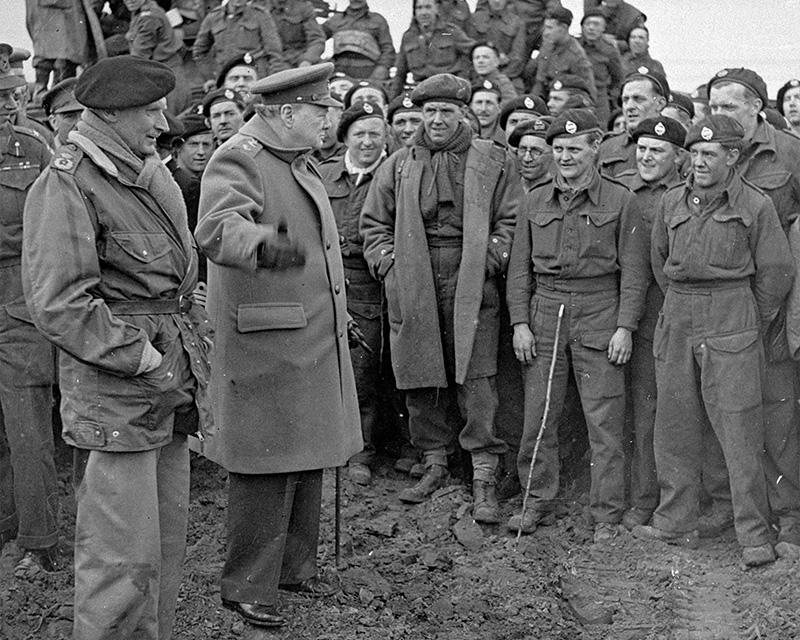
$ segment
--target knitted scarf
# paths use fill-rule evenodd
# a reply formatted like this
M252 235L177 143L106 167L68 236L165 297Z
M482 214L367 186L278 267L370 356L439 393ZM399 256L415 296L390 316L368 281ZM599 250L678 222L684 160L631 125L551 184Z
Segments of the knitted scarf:
M431 163L424 166L421 181L421 196L426 199L433 197L441 205L446 203L457 206L453 189L457 176L457 165L461 162L461 157L469 148L472 138L471 130L462 121L452 137L443 143L434 143L427 134L424 127L420 127L415 134L414 144L429 150L431 154Z

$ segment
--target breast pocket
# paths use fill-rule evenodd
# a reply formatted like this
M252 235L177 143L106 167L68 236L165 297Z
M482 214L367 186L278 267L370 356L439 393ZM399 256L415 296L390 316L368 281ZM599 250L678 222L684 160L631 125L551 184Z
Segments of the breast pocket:
M557 258L560 252L563 212L556 210L552 211L535 211L530 215L532 255L533 260L540 259L551 260Z
M237 43L229 43L234 46L239 50L256 51L262 47L259 25L255 20L247 20L242 22L238 33L239 37Z
M691 214L685 213L686 214L667 215L665 219L669 241L669 256L671 261L678 263L685 261L687 256L691 239L691 226L689 222L691 218Z
M580 216L582 224L578 226L582 236L582 249L583 257L589 259L616 260L617 252L616 230L619 217L619 211L594 211Z
M431 49L431 54L432 60L436 67L442 69L448 69L454 67L456 60L456 54L454 45L451 38L437 40L433 43Z
M740 215L722 212L712 213L712 222L708 225L705 246L706 253L710 265L726 269L735 269L745 267L751 258L748 239L749 229L752 223L751 219Z
M105 247L100 253L105 262L126 273L138 273L142 271L160 271L160 264L169 257L170 245L167 234L158 232L147 233L135 232L119 232L107 233Z

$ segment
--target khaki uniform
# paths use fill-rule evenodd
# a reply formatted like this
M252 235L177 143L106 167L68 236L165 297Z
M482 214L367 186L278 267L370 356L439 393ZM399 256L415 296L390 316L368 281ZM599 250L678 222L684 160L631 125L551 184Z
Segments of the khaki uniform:
M602 175L615 178L626 172L637 171L636 156L636 143L628 132L606 137L601 143L597 159L597 166Z
M389 73L389 69L394 63L395 51L388 24L382 15L369 11L368 7L358 11L352 10L348 7L342 14L336 14L322 25L326 38L333 38L333 59L337 71L341 71L354 78L372 78L378 80L387 80Z
M610 116L611 111L616 108L616 104L624 76L622 68L620 55L617 48L602 38L592 42L581 38L580 42L592 65L597 95L596 100L596 112L599 121L604 128Z
M0 538L3 542L16 538L19 545L27 549L39 549L53 546L58 541L57 517L59 508L57 475L53 458L52 410L55 354L52 346L33 325L24 299L21 275L23 209L31 186L50 161L51 153L39 136L28 129L8 124L0 128L0 444Z
M589 433L592 453L590 507L595 523L618 523L625 509L623 426L625 406L625 367L610 364L607 355L609 341L619 326L636 331L647 267L641 256L627 248L637 223L630 214L631 193L623 186L595 173L588 186L573 195L559 186L558 177L529 192L517 223L509 269L507 295L511 324L528 323L535 337L537 357L525 369L525 413L523 434L518 459L520 485L526 486L532 456L544 411L550 364L554 348L558 353L552 386L550 410L531 482L532 511L551 511L559 488L558 426L563 410L571 361ZM554 344L559 305L565 305L559 344Z
M579 77L586 81L589 86L592 97L596 97L594 74L592 64L578 41L569 36L565 41L555 46L548 44L543 45L537 61L537 68L535 80L531 93L539 95L546 99L550 84L560 75L571 74Z
M652 520L656 528L679 535L698 528L699 492L704 454L703 431L710 426L721 442L729 472L737 538L744 547L771 543L766 482L762 463L764 442L762 378L764 362L762 331L776 316L793 281L793 260L773 204L768 197L733 173L724 189L705 208L692 191L692 179L665 192L654 222L651 255L654 274L666 297L653 339L658 392L654 442L661 500Z
M652 58L648 52L638 55L634 55L631 51L626 51L621 57L622 72L624 77L636 72L640 67L645 67L651 71L654 71L666 76L663 65L658 61Z
M308 62L312 64L318 63L325 47L325 34L316 19L314 9L307 1L285 0L281 2L273 1L271 13L282 43L285 62L291 67L296 67L301 62Z
M643 25L646 20L646 15L628 3L622 0L616 8L612 9L605 7L607 13L606 24L606 33L613 35L617 40L622 51L627 50L627 39L630 32L634 27ZM584 0L584 10L595 8L602 5L602 0Z
M473 21L476 41L493 43L497 50L508 57L508 62L500 67L501 71L513 80L521 75L529 55L526 56L526 31L525 24L510 5L498 13L494 11L487 5L477 9L473 17Z

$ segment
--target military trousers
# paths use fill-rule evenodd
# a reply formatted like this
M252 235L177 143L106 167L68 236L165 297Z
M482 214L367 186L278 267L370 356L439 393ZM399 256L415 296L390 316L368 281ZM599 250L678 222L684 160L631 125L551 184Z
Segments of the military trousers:
M226 557L221 580L221 598L235 602L273 606L278 604L278 584L296 584L317 575L317 556L323 473L322 469L290 473L272 474L246 474L230 473L227 532Z
M534 510L551 511L559 489L559 462L558 427L563 411L571 362L587 427L591 454L590 510L595 522L616 523L621 520L625 507L624 453L625 367L610 364L607 356L608 344L616 329L619 297L615 276L574 281L559 281L548 288L539 282L531 302L531 329L535 338L537 357L525 367L525 411L523 432L517 464L521 487L526 488L534 450L544 414L551 360L555 349L556 357L549 411L531 476L530 495ZM554 342L560 304L565 306L558 345Z
M176 433L170 443L157 449L139 452L118 452L90 451L76 495L74 638L84 640L106 640L110 638L133 638L144 640L167 640L171 637L186 545L189 495L189 452L186 435Z
M670 284L654 338L654 355L656 360L657 402L654 444L661 500L652 520L655 527L671 533L684 533L697 529L702 468L705 455L703 435L709 425L720 443L728 469L737 538L741 546L756 546L770 542L767 493L763 462L764 430L762 402L762 381L764 355L755 300L749 285L745 282L698 286Z

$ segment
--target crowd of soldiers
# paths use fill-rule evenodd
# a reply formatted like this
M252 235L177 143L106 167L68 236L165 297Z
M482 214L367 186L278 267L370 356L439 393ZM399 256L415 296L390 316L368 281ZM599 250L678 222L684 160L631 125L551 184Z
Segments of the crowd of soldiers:
M523 507L505 525L527 535L555 517L568 451L584 442L591 478L588 511L597 544L622 534L690 548L733 527L747 567L800 556L800 444L797 425L797 365L800 349L800 221L800 79L786 81L773 104L761 75L749 68L723 68L690 94L672 90L663 65L649 55L646 16L623 0L586 0L577 38L572 13L556 0L478 0L474 13L464 0L413 0L413 20L396 51L385 19L359 0L328 17L326 3L283 0L130 0L105 2L29 2L35 81L29 85L21 69L30 52L0 43L0 269L4 312L0 332L0 541L20 580L61 567L52 408L57 387L63 439L76 450L75 638L171 637L188 517L189 443L229 472L227 551L222 577L222 603L251 625L282 626L278 589L325 597L337 589L316 570L322 469L344 466L350 482L365 487L386 456L411 481L398 497L404 504L424 503L456 475L470 477L475 521L500 524L502 502L523 493Z

